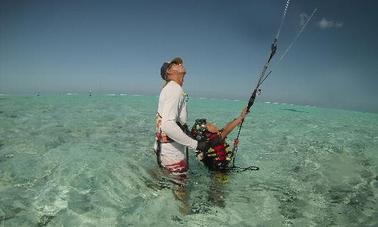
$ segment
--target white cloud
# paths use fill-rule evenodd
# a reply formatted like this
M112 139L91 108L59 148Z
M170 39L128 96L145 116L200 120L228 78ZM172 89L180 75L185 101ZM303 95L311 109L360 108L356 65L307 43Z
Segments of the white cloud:
M327 19L323 17L317 24L321 29L335 28L339 28L343 27L343 22L340 22L328 20Z

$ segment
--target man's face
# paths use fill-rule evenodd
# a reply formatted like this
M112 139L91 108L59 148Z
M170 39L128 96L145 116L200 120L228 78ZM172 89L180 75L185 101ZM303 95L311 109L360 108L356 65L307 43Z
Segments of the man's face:
M172 74L175 73L183 75L185 75L186 71L183 65L184 64L172 64L169 69L168 72L168 73Z
M167 72L172 75L176 75L180 78L178 78L182 86L184 79L184 77L186 73L186 69L184 68L183 64L172 64L170 68L169 68Z

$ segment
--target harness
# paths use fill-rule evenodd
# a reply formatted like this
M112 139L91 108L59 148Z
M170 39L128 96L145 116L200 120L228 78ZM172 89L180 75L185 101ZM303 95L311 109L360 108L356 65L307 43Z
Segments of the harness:
M169 143L173 141L172 139L168 137L165 133L162 132L161 127L161 122L162 118L159 113L156 114L155 125L156 129L155 138L157 145L157 147L155 151L157 159L158 166L161 167L162 167L161 160L161 143Z
M166 135L161 129L161 122L162 118L158 112L156 115L156 127L155 140L161 143L169 143L174 141Z
M162 118L158 112L156 115L156 128L155 139L157 144L157 148L155 152L157 157L157 162L160 168L161 166L162 168L161 159L161 144L164 143L171 143L175 141L172 139L161 130L161 122ZM190 135L190 132L187 125L186 124L182 125L180 122L176 122L176 124L180 127L182 131L188 135ZM186 149L186 164L189 168L188 150L187 146Z

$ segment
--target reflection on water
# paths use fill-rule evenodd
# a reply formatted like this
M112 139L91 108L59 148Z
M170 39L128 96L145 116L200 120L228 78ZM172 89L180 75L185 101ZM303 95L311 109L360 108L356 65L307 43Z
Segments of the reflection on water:
M304 111L291 108L284 108L286 109L281 109L284 110L293 112L304 113L309 113L305 111Z

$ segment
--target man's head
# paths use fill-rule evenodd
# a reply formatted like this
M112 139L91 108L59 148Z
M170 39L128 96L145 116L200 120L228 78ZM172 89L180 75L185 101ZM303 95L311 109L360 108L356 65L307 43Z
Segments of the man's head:
M186 71L183 65L183 60L179 57L177 57L168 62L163 63L163 64L161 67L161 77L166 81L174 80L175 81L179 84L181 85L183 84L183 80L186 73Z

